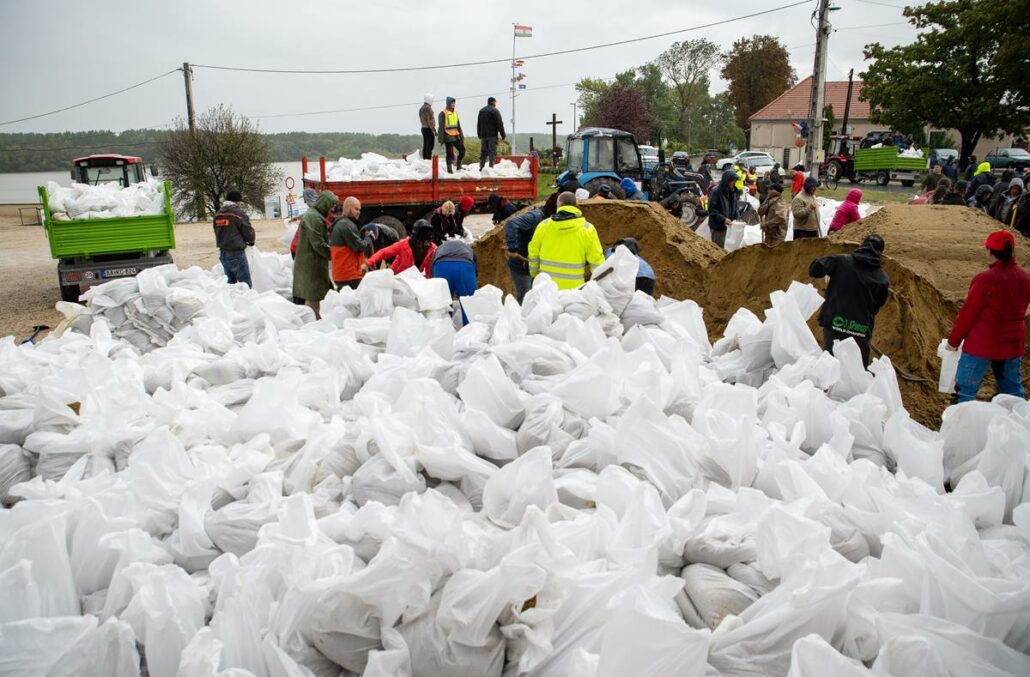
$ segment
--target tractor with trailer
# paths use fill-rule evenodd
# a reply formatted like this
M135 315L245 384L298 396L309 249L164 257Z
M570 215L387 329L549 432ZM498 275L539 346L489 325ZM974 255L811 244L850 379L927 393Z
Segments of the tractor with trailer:
M49 195L45 186L37 187L44 216L43 221L52 257L58 261L57 270L61 300L77 302L83 288L117 278L134 276L144 269L173 262L170 253L175 246L174 215L171 205L169 182L164 182L162 188L164 196L164 212L159 214L104 218L56 219L51 211ZM71 173L72 182L91 184L114 183L126 187L146 180L147 175L142 158L118 155L95 155L73 159Z
M855 147L859 140L848 136L835 136L830 138L835 146L839 147L839 151L827 156L820 168L832 182L836 182L846 179L852 183L858 183L864 181L873 181L881 186L886 186L892 181L899 181L903 187L911 187L925 175L927 167L926 150L923 157L908 157L900 155L897 146L887 145L877 148Z

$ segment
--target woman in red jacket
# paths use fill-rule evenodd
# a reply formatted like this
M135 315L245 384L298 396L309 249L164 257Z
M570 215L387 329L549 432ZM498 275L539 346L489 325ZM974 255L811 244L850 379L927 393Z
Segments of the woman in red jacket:
M999 230L990 234L984 243L986 248L989 268L973 278L963 306L957 317L948 340L948 348L956 351L961 343L962 351L957 370L955 403L975 400L986 371L990 366L996 379L999 393L1025 397L1021 380L1020 363L1025 350L1025 318L1030 299L1030 274L1014 261L1015 239L1009 231Z
M858 206L864 193L859 189L851 189L847 194L844 201L839 205L828 228L832 232L839 231L849 224L862 219Z
M436 245L432 242L433 228L426 219L420 219L413 224L412 235L378 251L368 258L361 271L378 268L383 261L392 259L391 270L397 274L417 264L418 269L427 277L431 277L431 267L433 256L436 250Z

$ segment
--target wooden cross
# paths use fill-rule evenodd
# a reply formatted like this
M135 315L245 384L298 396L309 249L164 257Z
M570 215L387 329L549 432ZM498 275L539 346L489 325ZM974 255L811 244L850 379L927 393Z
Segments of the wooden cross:
M546 123L552 127L552 166L557 166L557 156L556 152L557 146L557 135L556 133L557 125L563 124L563 121L558 120L556 114L552 113L552 120Z

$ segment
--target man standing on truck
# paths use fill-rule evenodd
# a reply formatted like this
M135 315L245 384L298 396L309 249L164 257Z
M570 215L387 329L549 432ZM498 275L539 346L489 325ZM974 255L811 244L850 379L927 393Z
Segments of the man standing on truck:
M465 154L464 137L459 118L455 108L456 102L455 97L447 97L445 109L438 114L438 136L441 143L445 146L447 167L448 173L454 173L454 164L460 172Z
M316 318L320 318L320 303L332 286L329 270L330 256L329 239L325 219L339 203L337 196L329 191L323 191L315 202L314 206L303 215L299 226L300 232L293 276L293 296L302 299L314 311Z
M495 97L489 97L486 105L479 111L477 123L477 135L480 140L481 148L479 164L482 171L486 162L490 162L488 166L493 167L497 154L498 134L502 140L506 139L502 117L496 106L496 101Z
M236 190L227 192L226 199L214 217L213 226L220 261L229 284L245 283L248 287L252 286L250 271L245 251L247 247L255 245L255 231L246 212L239 206L242 201L242 194Z
M343 201L343 214L334 221L329 241L331 261L331 275L337 291L345 287L356 289L363 275L362 270L367 255L371 253L371 238L367 241L363 239L357 225L361 211L360 201L356 197L350 196Z
M423 141L421 158L425 160L431 159L434 146L434 115L432 107L433 99L433 94L426 94L424 97L424 102L419 111L419 116Z

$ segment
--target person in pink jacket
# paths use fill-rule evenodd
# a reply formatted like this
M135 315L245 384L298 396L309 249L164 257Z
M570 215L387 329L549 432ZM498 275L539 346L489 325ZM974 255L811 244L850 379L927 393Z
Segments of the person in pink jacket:
M829 227L830 232L839 231L849 224L862 219L858 206L861 200L863 194L860 189L851 189L847 194L846 198L837 209Z

